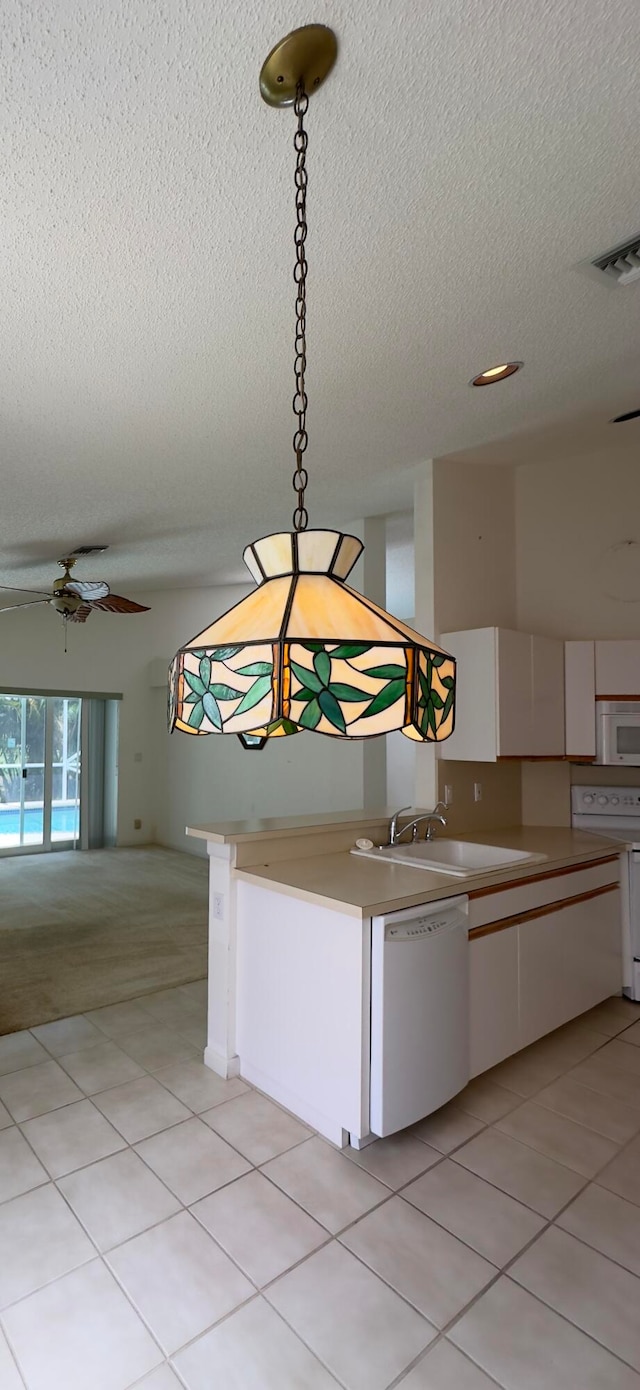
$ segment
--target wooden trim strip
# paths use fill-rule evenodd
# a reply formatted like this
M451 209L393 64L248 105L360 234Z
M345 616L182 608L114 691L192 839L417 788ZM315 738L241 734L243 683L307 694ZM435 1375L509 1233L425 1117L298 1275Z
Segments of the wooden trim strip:
M612 883L591 890L575 896L569 899L561 899L493 922L485 925L474 928L469 931L469 940L477 939L550 914L619 889L619 884Z
M533 761L538 762L543 761L547 762L552 761L565 761L565 754L551 755L533 755L522 753L518 755L497 755L496 761Z
M640 694L635 694L625 693L623 694L596 694L595 698L597 703L599 701L624 702L640 702Z
M594 763L596 759L596 754L583 755L565 754L559 755L530 755L526 754L514 755L497 755L496 762L503 762L509 761L514 762L559 762L557 761L584 763ZM598 696L597 699L620 699L625 697ZM640 702L640 696L636 697L628 697L636 699Z
M548 870L517 879L491 885L470 891L468 895L470 900L481 898L485 896L539 882L553 878L560 877L617 861L620 853L614 853L596 859L554 870Z

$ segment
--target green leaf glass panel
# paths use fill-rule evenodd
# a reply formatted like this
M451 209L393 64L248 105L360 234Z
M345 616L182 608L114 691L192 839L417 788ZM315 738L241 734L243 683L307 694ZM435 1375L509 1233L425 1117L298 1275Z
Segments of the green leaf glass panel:
M247 547L244 558L258 586L252 593L179 650L169 670L168 726L191 734L238 733L245 747L262 748L268 740L306 730L341 738L369 738L397 729L416 741L441 741L453 731L455 699L455 661L435 645L344 583L363 546L357 539L331 530L269 535Z

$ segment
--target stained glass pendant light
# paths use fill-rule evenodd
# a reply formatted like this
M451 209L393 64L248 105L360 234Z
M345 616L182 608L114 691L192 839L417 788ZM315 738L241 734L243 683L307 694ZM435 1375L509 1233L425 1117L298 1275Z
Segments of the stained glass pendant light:
M348 586L345 581L364 547L358 538L334 530L309 530L305 494L308 479L303 460L307 446L306 415L306 244L307 134L304 124L310 94L320 86L333 67L338 49L334 33L323 25L309 25L292 32L271 51L260 73L261 96L272 106L293 106L297 121L295 133L295 304L294 487L296 499L292 531L269 535L247 546L243 558L258 588L178 650L169 670L169 727L195 736L218 733L237 734L246 748L263 748L267 740L307 730L343 739L375 737L397 729L416 742L443 741L454 731L455 660L434 644Z

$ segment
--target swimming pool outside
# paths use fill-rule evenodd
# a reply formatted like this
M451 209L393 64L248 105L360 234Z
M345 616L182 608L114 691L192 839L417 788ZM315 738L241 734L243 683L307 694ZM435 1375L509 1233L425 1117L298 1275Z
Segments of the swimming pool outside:
M51 841L72 840L77 839L79 835L79 806L76 802L53 803L51 817ZM20 843L20 807L14 804L0 807L0 849L17 847ZM24 812L24 836L23 843L35 845L43 841L43 806L27 805Z

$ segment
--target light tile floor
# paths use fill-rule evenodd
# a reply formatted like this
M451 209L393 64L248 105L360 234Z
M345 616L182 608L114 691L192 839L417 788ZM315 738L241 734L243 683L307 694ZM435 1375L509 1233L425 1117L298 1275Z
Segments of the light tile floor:
M411 1130L356 1151L339 1152L241 1080L225 1083L202 1065L206 988L198 982L0 1039L0 1390L376 1390L640 1390L640 1008L620 999L610 1000L471 1083L460 1096Z

